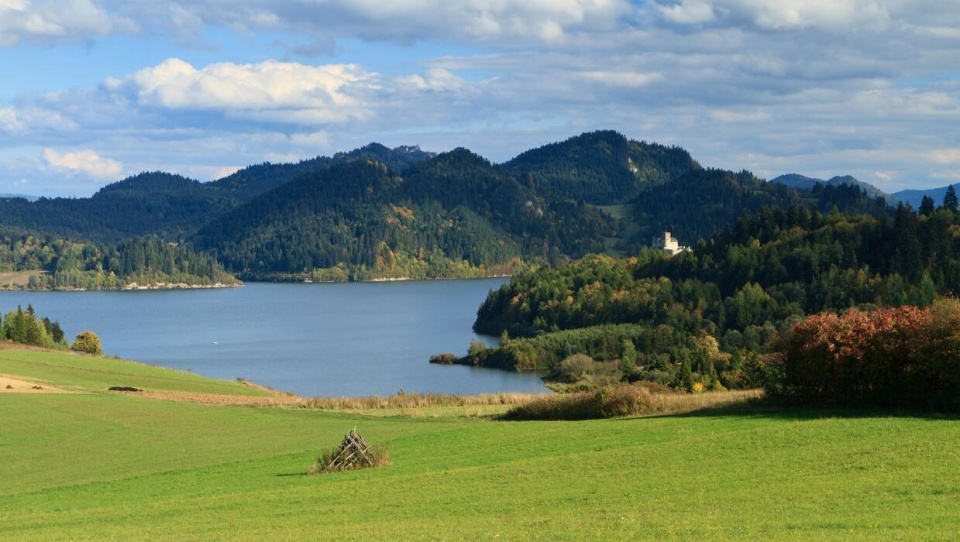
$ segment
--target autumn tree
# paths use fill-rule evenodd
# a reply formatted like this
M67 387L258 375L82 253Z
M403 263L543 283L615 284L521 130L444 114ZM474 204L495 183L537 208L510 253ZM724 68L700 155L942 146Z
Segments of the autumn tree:
M71 347L71 350L95 355L102 355L102 347L100 339L97 334L91 331L81 331L76 337Z

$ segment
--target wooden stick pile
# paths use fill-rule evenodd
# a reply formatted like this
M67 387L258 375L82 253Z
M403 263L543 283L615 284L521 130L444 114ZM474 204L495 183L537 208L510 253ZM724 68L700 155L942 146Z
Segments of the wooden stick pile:
M379 460L362 437L358 434L355 428L348 432L331 460L325 465L323 470L328 472L335 471L340 471L375 466L379 465Z

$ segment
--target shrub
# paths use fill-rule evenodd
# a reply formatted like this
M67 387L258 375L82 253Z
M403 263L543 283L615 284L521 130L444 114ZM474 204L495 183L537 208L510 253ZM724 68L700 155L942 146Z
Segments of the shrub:
M598 419L652 413L654 404L652 396L645 388L628 384L615 384L595 390L541 397L512 409L502 417L509 420L575 420Z
M925 310L914 307L885 308L867 312L852 309L842 315L826 314L811 316L796 326L784 349L778 365L769 367L769 373L776 376L768 383L768 392L805 403L824 406L843 405L890 408L960 410L960 400L956 391L960 385L960 303L954 300L942 300Z
M429 359L429 363L436 364L454 364L458 361L458 357L451 353L442 353L440 354L432 355Z
M71 347L71 350L95 355L102 355L102 347L101 342L97 334L91 331L81 331L76 337Z

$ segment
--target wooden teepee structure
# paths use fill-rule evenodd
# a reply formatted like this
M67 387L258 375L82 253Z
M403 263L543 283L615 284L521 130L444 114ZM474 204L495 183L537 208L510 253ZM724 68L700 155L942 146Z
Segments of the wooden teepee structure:
M378 454L374 452L354 428L347 433L339 447L329 460L323 467L323 471L327 472L348 470L373 466L377 466L381 463Z

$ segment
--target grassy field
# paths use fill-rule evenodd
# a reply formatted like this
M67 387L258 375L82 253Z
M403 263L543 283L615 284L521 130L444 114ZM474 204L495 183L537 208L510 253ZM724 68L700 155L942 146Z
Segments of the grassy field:
M634 206L631 204L622 204L620 205L596 205L595 207L605 214L617 220L631 218L634 214ZM617 257L625 257L627 254L622 251L613 248L619 239L608 237L604 239L606 252ZM637 233L639 229L633 221L626 222L626 231L621 233L620 238L624 239L628 239Z
M0 272L0 289L21 289L28 286L30 276L39 276L47 273L42 270L31 270L29 271L16 271Z
M387 416L290 407L211 406L104 392L104 384L121 385L235 394L264 393L247 387L143 365L61 354L0 350L0 374L38 381L75 392L55 394L0 393L0 539L303 540L323 539L486 540L625 539L726 540L823 540L954 539L960 528L960 424L954 419L784 411L746 407L684 415L582 422L501 422L475 417ZM354 426L370 442L389 446L392 465L383 468L315 476L303 475L321 449L332 447Z

